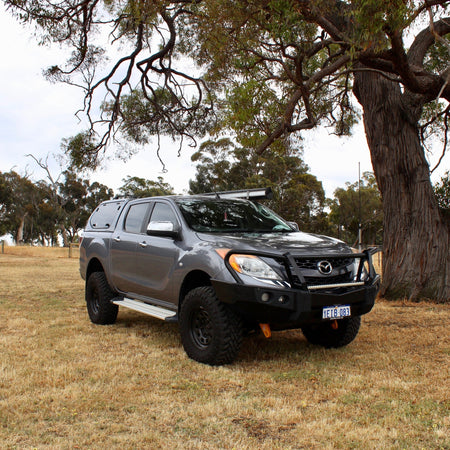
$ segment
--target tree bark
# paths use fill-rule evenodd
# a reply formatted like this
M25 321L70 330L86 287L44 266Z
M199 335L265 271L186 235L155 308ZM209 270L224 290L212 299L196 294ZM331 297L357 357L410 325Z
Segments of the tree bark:
M63 240L63 246L65 247L69 247L69 243L68 234L66 229L64 225L65 224L60 224L61 235Z
M24 235L25 219L27 215L26 213L21 216L20 217L20 221L16 234L16 242L18 245L22 245L24 242Z
M413 300L431 299L443 302L450 302L450 231L438 207L431 184L428 164L419 138L418 123L423 104L420 97L400 88L399 84L392 81L375 72L364 71L355 73L354 92L364 111L364 125L374 171L383 200L384 215L383 270L381 295L391 299L406 298Z

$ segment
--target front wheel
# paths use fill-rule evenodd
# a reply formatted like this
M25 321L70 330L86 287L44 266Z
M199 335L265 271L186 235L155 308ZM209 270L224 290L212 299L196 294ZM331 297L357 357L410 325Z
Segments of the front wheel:
M116 320L118 312L118 306L110 302L116 296L110 288L105 275L104 272L93 272L89 277L86 283L85 299L86 299L87 308L90 319L93 323L105 325L114 323Z
M357 317L346 318L335 321L324 322L317 324L305 325L301 327L303 334L310 343L316 345L320 345L326 348L338 348L347 345L355 339L359 331L361 320L361 316L355 316Z
M219 301L212 287L200 287L194 289L187 294L181 306L179 322L181 338L184 349L189 357L199 362L211 365L218 365L229 364L236 358L241 346L243 337L243 326L241 317L235 313L225 304Z

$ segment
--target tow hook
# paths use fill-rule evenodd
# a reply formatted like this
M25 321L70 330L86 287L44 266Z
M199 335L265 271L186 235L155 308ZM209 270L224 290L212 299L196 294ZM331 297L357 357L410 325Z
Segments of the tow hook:
M331 326L333 330L337 330L338 328L338 321L336 320L334 320L331 325Z
M260 323L259 325L263 333L266 338L270 338L271 336L271 331L270 326L271 325L267 324Z

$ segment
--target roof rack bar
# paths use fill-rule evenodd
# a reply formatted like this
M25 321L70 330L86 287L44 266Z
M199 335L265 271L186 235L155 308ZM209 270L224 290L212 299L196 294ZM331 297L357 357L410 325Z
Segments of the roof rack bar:
M200 195L207 196L213 196L217 198L231 198L250 199L254 200L261 199L273 199L273 193L272 188L268 187L266 188L247 189L228 191L214 192L202 194Z

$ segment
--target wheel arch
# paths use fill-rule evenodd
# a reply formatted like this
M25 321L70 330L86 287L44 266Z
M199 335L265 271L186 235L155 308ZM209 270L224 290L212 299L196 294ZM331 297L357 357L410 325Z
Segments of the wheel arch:
M104 268L102 264L98 258L93 258L89 261L88 266L86 272L86 282L89 278L90 276L93 272L105 272Z
M189 272L184 279L180 289L179 295L179 299L178 310L180 310L183 301L188 292L198 287L207 286L211 286L211 277L205 272L201 270L194 270Z

